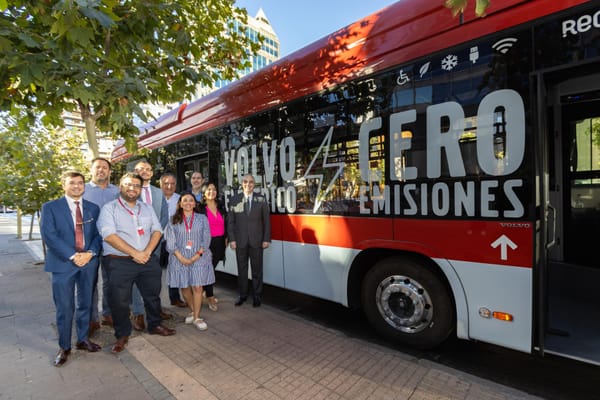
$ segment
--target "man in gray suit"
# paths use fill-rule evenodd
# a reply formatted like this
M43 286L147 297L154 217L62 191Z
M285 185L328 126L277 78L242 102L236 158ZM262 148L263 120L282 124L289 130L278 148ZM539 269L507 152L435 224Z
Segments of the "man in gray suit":
M236 251L239 296L234 306L240 306L246 301L248 294L248 261L250 258L252 276L253 294L253 306L258 308L261 304L261 298L263 286L263 250L269 247L271 240L270 214L268 202L264 196L254 192L255 181L252 175L248 174L243 177L242 184L243 192L234 196L229 203L228 222L228 237L231 248Z

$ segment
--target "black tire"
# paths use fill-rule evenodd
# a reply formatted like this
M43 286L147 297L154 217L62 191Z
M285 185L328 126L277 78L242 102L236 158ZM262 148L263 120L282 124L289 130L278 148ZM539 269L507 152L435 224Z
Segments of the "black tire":
M455 322L453 302L446 285L427 266L422 265L408 257L397 256L384 259L375 264L367 274L362 287L362 301L363 309L369 321L379 333L389 338L419 349L427 349L435 347L442 343L454 329Z

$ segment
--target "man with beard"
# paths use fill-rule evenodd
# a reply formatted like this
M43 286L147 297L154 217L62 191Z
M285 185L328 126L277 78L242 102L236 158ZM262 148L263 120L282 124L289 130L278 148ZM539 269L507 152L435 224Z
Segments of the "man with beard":
M112 349L113 354L124 350L132 330L132 324L129 318L129 308L133 283L137 286L143 299L149 333L167 336L174 335L176 330L161 326L161 313L160 296L162 271L158 263L150 262L154 251L161 240L162 230L160 223L152 207L140 200L143 178L133 173L127 173L120 179L120 197L106 204L101 210L98 222L98 228L103 239L103 263L107 271L109 286L109 305L112 312L116 341Z

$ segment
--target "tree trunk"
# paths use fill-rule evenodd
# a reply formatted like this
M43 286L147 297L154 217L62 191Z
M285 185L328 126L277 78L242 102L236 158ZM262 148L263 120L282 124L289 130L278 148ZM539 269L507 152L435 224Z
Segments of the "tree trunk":
M93 158L99 157L99 148L97 139L96 128L96 122L92 115L88 115L84 120L89 148L93 155Z
M33 229L35 217L36 214L32 212L31 217L29 233L29 239L30 241L33 240Z
M96 122L97 116L93 114L89 107L85 105L81 102L78 102L82 119L85 125L85 128L88 145L91 152L92 152L93 158L99 157L99 149L96 130Z

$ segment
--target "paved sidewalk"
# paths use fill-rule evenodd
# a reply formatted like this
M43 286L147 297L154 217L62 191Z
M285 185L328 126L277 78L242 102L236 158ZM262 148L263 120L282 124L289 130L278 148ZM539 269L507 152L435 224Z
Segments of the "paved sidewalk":
M247 304L234 308L234 293L217 285L216 293L220 300L218 313L203 309L203 315L209 327L207 331L200 332L192 325L184 325L185 310L169 308L178 317L167 324L177 328L177 334L170 338L138 333L132 337L126 351L116 356L110 353L110 347L114 341L111 330L105 327L92 339L105 347L98 354L74 350L66 365L61 368L52 367L51 361L57 350L54 309L48 275L38 261L42 242L17 240L14 219L0 216L0 400L17 399L217 399L221 400L318 399L409 399L413 400L444 399L533 399L537 397L383 347L349 337L264 304L256 309ZM163 289L163 305L167 296Z

